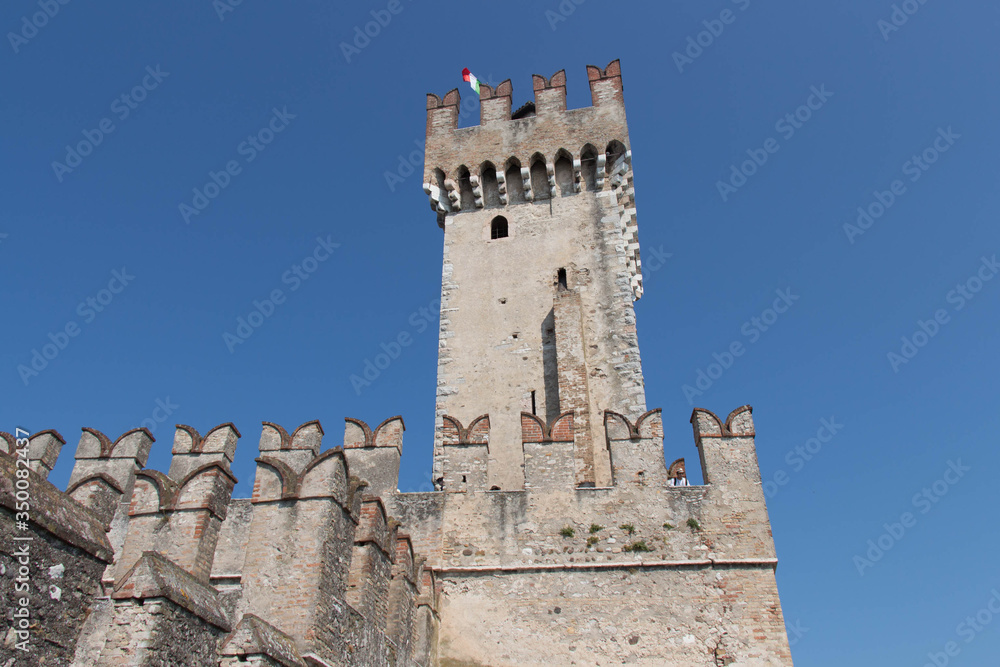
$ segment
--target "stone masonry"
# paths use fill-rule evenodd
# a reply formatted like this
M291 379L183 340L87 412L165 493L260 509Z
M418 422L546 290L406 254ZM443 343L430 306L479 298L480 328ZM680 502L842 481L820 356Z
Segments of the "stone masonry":
M752 410L744 405L723 419L696 408L691 421L705 485L676 487L667 476L660 410L647 410L633 303L643 294L632 168L620 66L616 60L605 68L587 67L593 105L567 110L565 73L533 77L534 101L512 112L512 83L480 87L481 124L458 129L459 90L428 96L425 189L444 235L441 313L432 492L400 493L397 488L405 425L398 415L375 426L348 417L341 444L323 449L324 427L315 420L291 430L263 421L252 498L231 498L237 481L231 468L242 433L229 422L202 433L178 424L168 472L144 468L154 439L144 428L113 439L84 427L68 489L62 492L47 481L65 440L52 430L20 438L0 432L0 531L0 575L6 628L0 643L0 665L116 666L188 665L313 667L330 665L447 667L617 664L686 667L792 665L774 573L777 562L756 456Z

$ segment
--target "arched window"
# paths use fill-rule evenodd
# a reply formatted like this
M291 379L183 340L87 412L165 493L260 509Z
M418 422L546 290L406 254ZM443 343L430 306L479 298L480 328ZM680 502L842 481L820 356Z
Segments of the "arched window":
M550 191L545 161L543 156L536 154L532 159L530 170L530 179L533 196L534 201L546 200L550 198Z
M508 238L508 222L506 218L502 216L496 216L491 223L491 239Z
M460 199L460 207L462 211L474 210L475 206L475 200L468 168L463 165L459 168L457 181L458 180Z
M517 204L524 203L525 199L519 161L515 158L509 158L505 172L505 176L508 200L508 204Z
M608 144L606 152L606 172L609 176L611 174L618 159L625 154L626 150L623 144L617 140L613 140Z
M596 190L597 154L597 150L594 146L587 144L582 148L581 155L582 176L586 190L591 191Z
M572 159L566 151L560 150L557 156L554 167L555 173L555 179L560 191L561 196L565 197L570 195L575 194L575 187Z
M480 168L480 173L481 185L483 192L484 204L487 208L492 207L499 207L501 204L500 199L499 186L495 166L490 162L484 162Z
M441 191L443 197L446 192L445 183L446 177L444 172L439 168L435 168L433 172L434 178L434 183Z

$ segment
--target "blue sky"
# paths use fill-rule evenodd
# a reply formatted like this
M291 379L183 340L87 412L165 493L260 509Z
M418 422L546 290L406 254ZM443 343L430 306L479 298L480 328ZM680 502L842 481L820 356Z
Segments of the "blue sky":
M923 665L953 642L949 665L986 665L1000 649L1000 618L965 626L1000 588L997 566L997 386L1000 280L992 263L1000 250L998 176L997 4L975 1L803 3L753 0L655 3L550 2L493 4L412 2L320 3L167 4L70 2L26 29L40 3L16 0L3 5L0 237L5 325L0 355L0 430L57 428L69 441L52 479L64 486L82 425L112 436L164 415L149 466L166 470L175 422L202 430L232 420L243 434L235 465L239 495L249 495L261 420L293 427L319 417L327 432L326 447L339 444L345 415L376 423L402 413L407 426L401 488L424 489L429 479L436 366L436 315L424 316L439 294L442 235L421 189L420 170L409 176L399 162L423 146L425 92L446 93L467 66L483 80L513 79L515 107L531 99L531 74L567 70L570 107L590 104L584 65L622 59L646 287L637 314L649 407L663 407L667 458L697 458L688 422L693 404L724 414L748 402L755 407L758 453L779 556L778 583L798 665ZM375 381L357 391L349 379L403 331L414 340ZM284 298L244 341L224 338L276 289ZM51 337L66 344L36 375L20 372ZM345 48L374 13L392 18L361 48ZM725 368L709 366L739 341L745 351ZM877 561L859 562L879 540L890 547ZM97 146L76 158L66 152L89 136ZM768 313L781 291L792 304L783 314ZM215 173L212 199L196 200ZM246 141L265 127L266 145ZM385 172L404 174L390 189Z

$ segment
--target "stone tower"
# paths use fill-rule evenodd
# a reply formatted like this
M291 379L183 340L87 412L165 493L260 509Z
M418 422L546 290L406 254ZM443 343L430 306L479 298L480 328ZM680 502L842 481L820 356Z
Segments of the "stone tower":
M511 81L480 89L480 125L458 129L459 91L428 96L424 187L444 236L434 472L437 492L393 494L388 502L441 584L435 658L440 666L614 664L695 666L792 664L774 574L777 562L757 462L750 406L735 409L725 421L700 408L691 415L705 486L676 486L665 464L660 410L647 411L633 304L643 293L630 150L619 61L587 68L592 106L567 110L565 73L533 77L534 100L511 112ZM669 471L684 467L680 458Z
M660 410L646 410L633 304L642 292L631 164L619 62L588 69L593 106L567 111L564 74L534 78L535 101L511 113L512 84L481 88L481 124L457 129L459 91L428 97L426 188L445 236L434 463L436 491L401 493L397 488L405 425L398 415L375 426L347 417L342 440L333 445L318 420L291 430L263 421L251 498L232 498L236 482L232 467L241 433L232 422L201 432L178 424L167 473L144 468L154 439L146 429L134 429L113 440L98 430L84 427L68 488L62 492L46 480L66 440L54 431L0 433L0 533L14 537L0 544L0 608L9 609L0 662L91 667L207 666L508 667L609 664L685 667L792 665L774 573L777 561L756 455L754 423L749 405L734 409L725 420L702 408L690 416L705 485L678 484L683 458L666 467Z
M548 425L566 412L574 412L575 486L610 486L611 466L603 433L603 410L612 409L636 420L646 409L633 306L642 289L628 134L618 61L604 69L588 67L593 106L571 110L566 109L566 76L563 70L548 78L534 75L535 100L511 114L511 81L480 88L481 124L457 130L459 94L455 89L442 99L428 94L425 186L445 235L437 398L438 428L435 446L435 480L446 474L443 415L451 415L467 421L488 412L491 425L489 487L521 489L521 412L528 412Z

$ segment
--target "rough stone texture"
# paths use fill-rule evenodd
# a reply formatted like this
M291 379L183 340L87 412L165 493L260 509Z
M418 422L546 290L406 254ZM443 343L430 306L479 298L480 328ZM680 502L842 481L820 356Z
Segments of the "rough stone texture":
M633 303L642 293L632 170L618 61L588 69L593 107L566 111L565 73L533 78L535 101L511 115L512 85L483 86L481 126L457 130L458 91L428 97L426 189L445 234L433 492L399 493L397 487L404 423L394 416L373 428L361 420L346 418L343 444L323 451L323 426L311 420L290 433L277 423L263 422L252 499L231 499L237 427L226 423L201 436L192 426L177 425L169 474L144 468L152 437L140 428L115 440L85 428L67 494L45 481L63 443L55 431L36 433L21 449L12 435L0 432L0 530L31 534L32 631L37 665L90 665L433 666L620 664L693 667L792 665L774 574L777 561L756 457L754 425L749 405L733 411L725 421L699 408L690 417L706 485L674 488L668 481L660 411L646 409ZM31 482L32 517L27 532L17 527L17 473ZM16 553L5 545L0 551L5 610L12 609ZM0 659L19 658L7 633ZM492 222L500 214L506 217L506 236ZM22 451L24 472L14 470Z
M457 109L460 97L455 90L442 101L429 98L425 175L428 191L440 177L451 183L467 164L475 179L496 165L499 174L514 159L523 170L540 159L545 171L565 153L581 164L586 147L602 157L620 157L590 189L567 186L558 191L553 179L527 203L488 208L459 204L442 209L445 228L434 479L446 476L443 460L444 414L464 419L489 411L492 427L489 488L514 489L523 487L519 433L520 411L531 411L533 394L536 414L550 416L573 408L579 412L580 443L578 482L607 487L611 474L600 426L603 410L612 408L635 419L646 410L632 301L642 295L633 201L624 199L631 172L620 74L615 61L591 81L597 105L564 112L565 102L536 99L539 115L516 120L495 120L475 127L455 129L449 109ZM575 300L561 327L552 314L558 302L560 268ZM508 220L508 237L491 240L491 221L500 214ZM550 330L554 328L556 355L559 361L558 386L552 387ZM565 97L565 87L536 88L536 92ZM507 82L496 90L510 89Z
M5 537L0 546L0 606L3 616L3 628L0 637L0 664L29 665L64 666L70 663L83 625L97 595L106 561L70 544L34 524L26 532L15 529L14 513L5 506L0 508L0 531ZM16 629L21 629L21 609L28 609L27 626L28 636L17 637ZM17 642L27 639L27 652L18 650ZM31 541L13 541L14 536L30 537ZM25 544L27 548L27 565L22 564ZM28 598L26 607L19 604L21 598ZM21 568L26 567L27 577Z
M521 665L616 664L683 667L718 667L714 650L723 636L728 636L735 665L752 666L791 664L787 648L779 649L760 638L784 635L776 587L769 570L717 567L658 567L652 566L600 571L587 569L512 573L501 577L454 573L446 576L446 586L462 594L445 596L442 611L441 665Z
M398 476L402 445L403 432L405 428L402 418L397 416L386 420L373 431L362 421L350 419L345 420L344 452L353 474L368 483L366 493L381 496L397 492Z
M129 599L115 601L112 628L96 667L205 667L218 665L217 645L224 632L169 599L153 597L141 601Z
M236 629L226 639L219 652L223 656L237 656L235 657L224 657L220 662L221 667L238 664L279 665L283 667L306 667L299 654L293 639L254 615L248 614L243 617Z

